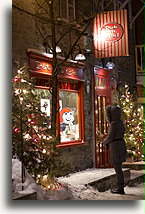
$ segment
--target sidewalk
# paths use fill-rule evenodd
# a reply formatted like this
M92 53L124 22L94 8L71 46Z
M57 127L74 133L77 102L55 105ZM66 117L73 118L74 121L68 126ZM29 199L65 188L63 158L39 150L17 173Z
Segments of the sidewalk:
M72 193L73 197L71 200L143 200L144 198L144 194L143 183L138 184L137 182L131 184L133 184L134 185L129 187L128 184L130 184L130 178L132 179L134 175L132 175L132 171L128 169L123 169L124 173L126 186L125 189L125 195L112 194L110 189L114 187L116 183L116 176L113 168L107 169L99 169L93 168L95 169L88 169L84 171L73 173L65 177L60 177L59 180L62 183L67 184L69 189ZM140 175L138 171L137 174L138 176L142 176L142 169L140 172ZM131 176L130 174L131 171Z

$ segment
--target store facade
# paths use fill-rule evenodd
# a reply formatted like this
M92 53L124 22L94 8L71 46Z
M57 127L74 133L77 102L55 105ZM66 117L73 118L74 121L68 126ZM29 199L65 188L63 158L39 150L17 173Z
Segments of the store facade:
M94 67L94 71L93 78L91 83L92 87L92 98L89 104L90 106L93 105L94 109L91 113L91 117L93 122L90 126L92 138L92 140L88 142L87 135L88 131L85 122L89 126L89 121L85 112L86 106L85 106L88 101L86 89L85 78L85 64L78 62L69 60L62 66L58 76L58 98L57 103L59 111L57 118L57 134L60 138L60 142L59 146L62 150L62 156L73 168L81 170L81 169L93 167L102 168L110 167L109 162L109 151L100 143L100 139L105 138L107 132L108 126L105 115L105 111L106 105L111 104L110 81L110 74L109 70L97 67ZM42 54L29 49L27 53L28 54L30 69L30 75L35 77L36 81L35 86L35 93L41 94L40 104L42 113L43 112L46 114L48 123L45 125L51 126L51 101L52 97L51 93L52 81L52 56L47 54ZM74 156L72 153L76 150L77 152ZM61 57L59 60L61 63ZM66 158L68 154L69 158Z

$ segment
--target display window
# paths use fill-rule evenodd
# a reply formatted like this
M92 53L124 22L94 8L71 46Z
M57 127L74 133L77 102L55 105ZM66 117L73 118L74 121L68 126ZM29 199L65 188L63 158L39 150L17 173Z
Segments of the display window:
M60 81L59 84L58 95L59 93L59 104L58 102L59 110L59 115L57 127L59 131L60 139L61 144L65 143L71 143L84 142L84 136L83 125L84 127L83 118L83 109L81 109L83 105L82 92L81 94L82 88L82 84L76 84L64 82ZM51 89L51 81L42 79L38 79L34 90L35 94L39 97L40 102L39 104L42 112L46 115L47 119L47 123L46 125L50 127L51 129L51 100L52 96L50 91Z
M78 93L66 91L61 91L59 92L60 106L60 132L61 142L66 142L79 140L81 138L79 126L80 126L79 121L79 117L78 100Z

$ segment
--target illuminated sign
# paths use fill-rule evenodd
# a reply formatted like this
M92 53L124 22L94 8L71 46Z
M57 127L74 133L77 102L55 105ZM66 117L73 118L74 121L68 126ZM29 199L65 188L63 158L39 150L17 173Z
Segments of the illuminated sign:
M50 75L51 76L53 71L53 67L51 63L48 62L50 61L42 61L41 59L31 58L30 56L30 64L31 72L34 73ZM58 77L62 76L66 78L73 79L83 79L83 70L82 68L78 68L71 66L62 66L59 72Z
M73 78L78 78L78 73L76 69L72 67L66 67L68 66L64 67L63 67L60 72L59 74L63 76L71 76Z
M127 10L125 9L126 10L110 11L99 14L97 14L93 21L93 31L94 47L95 57L98 58L114 57L121 56L129 56L128 37L128 27L127 14Z
M38 70L40 72L49 73L47 74L52 74L52 65L48 63L45 62L35 61L36 65L36 70Z
M115 42L121 39L123 35L124 31L122 26L120 24L113 22L105 24L101 27L100 32L99 34L98 34L96 39L104 40L106 42Z

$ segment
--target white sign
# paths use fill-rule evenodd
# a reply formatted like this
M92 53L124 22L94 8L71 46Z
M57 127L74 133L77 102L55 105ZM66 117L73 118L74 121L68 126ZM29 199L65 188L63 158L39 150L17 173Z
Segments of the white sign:
M50 116L50 100L48 99L41 99L41 111L47 115L48 116Z

